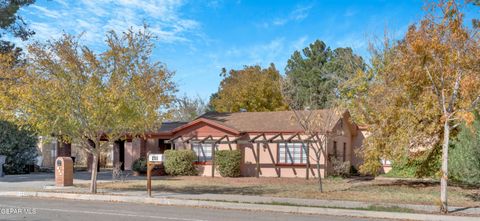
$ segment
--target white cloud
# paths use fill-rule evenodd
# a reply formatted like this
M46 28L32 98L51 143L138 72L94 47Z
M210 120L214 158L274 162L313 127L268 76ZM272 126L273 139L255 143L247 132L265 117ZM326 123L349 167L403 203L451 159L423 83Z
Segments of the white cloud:
M277 38L265 43L256 44L249 46L239 48L234 46L221 53L222 55L213 54L209 55L214 62L219 62L218 67L222 66L219 64L225 64L234 68L240 67L244 65L253 65L257 64L264 65L268 65L269 63L278 61L279 57L283 52L285 47L285 38Z
M148 24L154 34L158 36L159 41L164 43L181 42L186 42L190 40L189 35L198 35L200 25L197 21L186 18L179 12L184 3L180 0L81 0L69 2L62 0L53 0L57 3L54 9L47 8L38 4L27 7L24 13L30 13L24 18L31 18L30 14L40 19L35 19L31 22L31 27L36 33L35 38L42 40L46 40L57 37L64 31L71 34L77 35L83 33L82 39L89 45L96 45L104 40L105 33L110 30L114 30L118 32L124 31L131 27L136 28L142 27L144 23Z
M297 21L305 19L307 17L308 17L309 12L312 7L312 5L308 5L310 6L302 6L298 7L290 14L290 18L293 20L297 20Z
M210 0L208 1L207 2L207 6L211 8L215 8L214 9L218 8L223 4L223 0Z
M53 0L56 2L59 4L60 4L65 7L68 7L68 5L65 0Z
M308 41L308 36L303 36L293 42L292 44L292 48L295 50L300 50L306 47L307 46L306 43L307 39Z
M286 17L282 17L274 19L271 23L271 25L276 26L282 26L292 21L301 21L308 17L310 11L313 6L314 5L309 5L305 6L298 6L289 13ZM265 22L261 24L261 26L266 27L270 26L270 23L265 23Z
M53 11L48 9L47 8L35 5L32 5L31 7L39 11L41 15L46 16L51 18L55 18L55 19L60 17L61 15L57 11Z
M230 69L237 69L241 68L245 65L260 65L263 67L267 67L270 63L274 63L279 71L282 73L287 61L295 50L303 49L306 45L305 44L308 39L308 36L302 36L295 40L288 40L283 37L274 38L269 41L240 47L233 47L214 53L208 54L209 59L212 69L219 69L223 67Z

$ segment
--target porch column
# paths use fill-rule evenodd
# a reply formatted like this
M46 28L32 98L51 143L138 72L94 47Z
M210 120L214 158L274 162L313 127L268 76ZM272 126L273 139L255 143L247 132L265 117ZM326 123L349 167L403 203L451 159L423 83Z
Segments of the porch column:
M260 174L260 143L257 143L256 150L257 154L256 155L257 160L256 158L256 177L259 178Z
M307 143L306 148L306 158L307 156L306 161L306 180L310 179L309 178L310 162L309 157L310 159L310 143Z
M211 175L212 179L215 175L215 152L216 144L214 143L212 147L212 158L211 163L212 161L211 168L211 173L212 173Z
M140 157L142 157L146 158L147 156L147 148L146 143L147 143L145 138L141 137L143 138L140 138L139 142L140 146Z
M120 168L123 172L125 164L124 155L125 148L123 140L118 140L114 142L113 147L113 162L114 168L116 165L120 165Z

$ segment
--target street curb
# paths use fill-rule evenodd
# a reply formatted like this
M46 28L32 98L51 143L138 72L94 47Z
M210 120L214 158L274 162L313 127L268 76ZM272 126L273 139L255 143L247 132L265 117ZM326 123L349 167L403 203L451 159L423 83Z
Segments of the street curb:
M160 205L179 206L204 207L208 208L242 210L274 212L292 213L307 214L322 215L341 216L360 217L411 220L440 221L471 221L478 220L478 217L452 216L448 216L429 214L408 213L390 212L371 211L329 208L308 207L275 205L240 203L197 200L188 200L164 198L149 198L133 196L105 195L101 194L97 195L89 194L61 193L47 192L24 192L7 191L0 192L0 196L15 197L27 197L54 198L78 200L103 201L108 202L140 203Z

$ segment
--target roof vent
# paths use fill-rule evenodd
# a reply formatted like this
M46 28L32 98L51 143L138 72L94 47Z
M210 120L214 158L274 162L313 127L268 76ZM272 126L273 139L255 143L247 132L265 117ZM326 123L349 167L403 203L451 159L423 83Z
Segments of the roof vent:
M240 112L247 112L247 109L243 108L240 108Z

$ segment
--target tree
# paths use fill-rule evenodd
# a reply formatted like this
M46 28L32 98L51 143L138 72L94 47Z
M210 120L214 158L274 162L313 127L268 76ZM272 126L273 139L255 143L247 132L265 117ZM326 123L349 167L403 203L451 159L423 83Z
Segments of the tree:
M21 128L9 122L5 121L0 121L0 155L4 155L7 156L5 164L4 163L5 172L9 174L15 174L28 172L26 166L34 164L38 154L37 149L37 137L32 131L27 128Z
M336 131L332 130L338 121L339 120L338 116L344 114L336 109L313 110L307 109L303 110L293 109L295 119L292 120L296 121L302 128L307 138L311 138L314 142L307 144L307 153L309 161L313 160L316 166L319 187L319 191L323 193L323 188L321 174L321 163L327 161L327 151L329 139L333 139L336 137L340 136L340 131ZM311 149L314 153L314 158L309 154ZM327 170L326 164L323 170Z
M326 153L328 146L328 140L338 136L338 131L333 131L334 126L338 120L338 116L341 115L340 111L336 108L320 110L320 104L310 97L315 97L314 93L308 93L303 96L310 96L306 99L298 99L299 90L304 90L297 87L291 78L285 78L282 83L282 91L285 101L288 105L289 109L294 112L294 119L290 119L301 126L307 139L310 139L316 142L306 143L306 150L308 158L307 164L309 164L312 159L315 163L318 176L319 187L319 191L323 193L323 188L321 174L321 164L327 156ZM310 149L314 151L314 157L311 159ZM334 98L329 98L330 100L334 100ZM330 96L334 96L331 93Z
M0 0L0 54L9 54L10 56L14 56L14 61L11 62L17 65L24 60L20 58L22 54L22 49L18 48L12 43L8 41L2 39L6 34L10 34L14 37L19 38L24 41L36 33L29 29L26 24L22 17L17 15L18 10L22 7L25 7L34 3L36 0ZM0 80L5 80L5 76L0 76Z
M280 85L281 76L272 63L269 68L263 69L259 66L246 66L241 70L230 70L227 75L225 68L221 73L224 78L220 84L220 87L217 93L211 97L210 103L214 110L220 112L237 112L243 109L253 112L260 111L270 111L285 110L287 106L283 101Z
M20 8L33 4L36 0L0 0L0 118L8 118L7 113L11 113L16 99L13 95L12 90L16 90L15 86L18 84L21 72L14 70L24 64L23 54L22 49L17 47L12 43L2 39L6 34L10 34L14 37L19 38L24 41L26 40L34 34L34 32L28 28L22 17L18 16L17 13Z
M200 97L190 98L188 96L184 95L184 96L177 99L176 100L174 106L173 116L173 120L180 121L190 121L205 113L206 112L208 108L206 103Z
M426 94L416 89L420 86L414 86L405 83L408 77L402 75L396 63L399 57L398 43L391 43L387 37L379 49L371 47L371 66L363 76L373 77L367 80L360 77L360 93L353 99L353 103L356 120L368 124L370 134L363 143L361 151L364 161L360 168L361 172L375 175L379 173L382 166L380 159L388 159L392 161L395 168L409 168L416 177L433 176L437 170L438 146L439 136L441 132L440 116L433 107L436 103L430 93Z
M65 34L61 39L49 42L45 44L36 43L29 46L29 53L30 57L22 84L17 116L19 121L33 126L39 133L48 135L53 134L66 141L77 143L89 153L93 155L92 171L90 191L96 193L97 164L100 152L119 139L124 139L126 135L139 136L161 124L162 120L170 117L170 113L165 111L170 107L176 87L171 81L173 73L167 70L164 64L152 61L151 57L153 45L152 41L153 37L147 29L136 31L130 29L120 36L114 31L109 32L106 36L107 49L102 53L97 55L87 47L80 44L77 38Z
M36 0L0 0L0 29L5 30L10 33L15 37L20 37L23 41L27 39L35 33L33 31L29 30L23 18L17 15L18 10L22 7L24 7L34 3ZM0 38L4 33L0 33Z
M480 92L476 89L480 88L480 66L478 60L480 53L480 44L478 34L478 27L470 28L463 23L463 14L459 11L460 7L454 0L430 3L425 17L416 25L412 25L408 30L404 38L385 52L391 55L381 68L382 72L380 85L371 88L378 97L378 102L382 103L382 108L376 108L381 111L376 113L378 122L374 122L377 128L384 128L373 132L385 140L379 144L391 146L389 154L398 156L406 152L414 153L427 150L432 157L439 146L438 153L441 153L441 168L440 172L441 182L441 211L447 213L448 157L451 133L463 122L471 122L473 118L471 111L475 109L480 101ZM381 156L375 151L366 151L366 155L375 156ZM392 134L402 143L390 143ZM425 163L433 162L426 157Z
M452 143L452 147L449 152L450 156L450 161L449 172L452 180L466 184L473 185L480 185L480 117L477 112L475 115L475 120L472 125L466 125L465 123L460 127L460 131Z
M451 130L458 126L460 120L468 120L472 117L470 112L475 108L480 100L480 94L477 90L480 86L480 67L478 60L480 53L480 43L476 34L477 30L470 30L463 25L463 16L459 11L458 4L454 1L442 1L436 5L432 6L429 13L421 22L418 28L412 26L406 35L405 42L400 47L400 52L404 58L403 65L405 65L412 82L424 80L426 85L438 103L437 110L440 115L443 126L441 181L441 211L447 213L448 154ZM439 12L443 12L440 17L435 17Z
M0 119L6 119L10 118L14 114L15 104L17 99L15 94L19 89L20 79L23 74L23 69L24 61L19 61L20 55L19 56L20 50L11 50L5 53L0 53Z
M366 67L363 59L359 56L354 54L351 48L338 48L332 51L324 42L317 40L301 52L295 51L289 60L285 69L287 77L293 86L299 90L291 91L297 94L288 96L295 97L304 107L307 103L321 108L326 108L337 105L332 103L337 100L344 94L348 93L348 87L343 87L344 82L356 75L358 71L363 71Z

